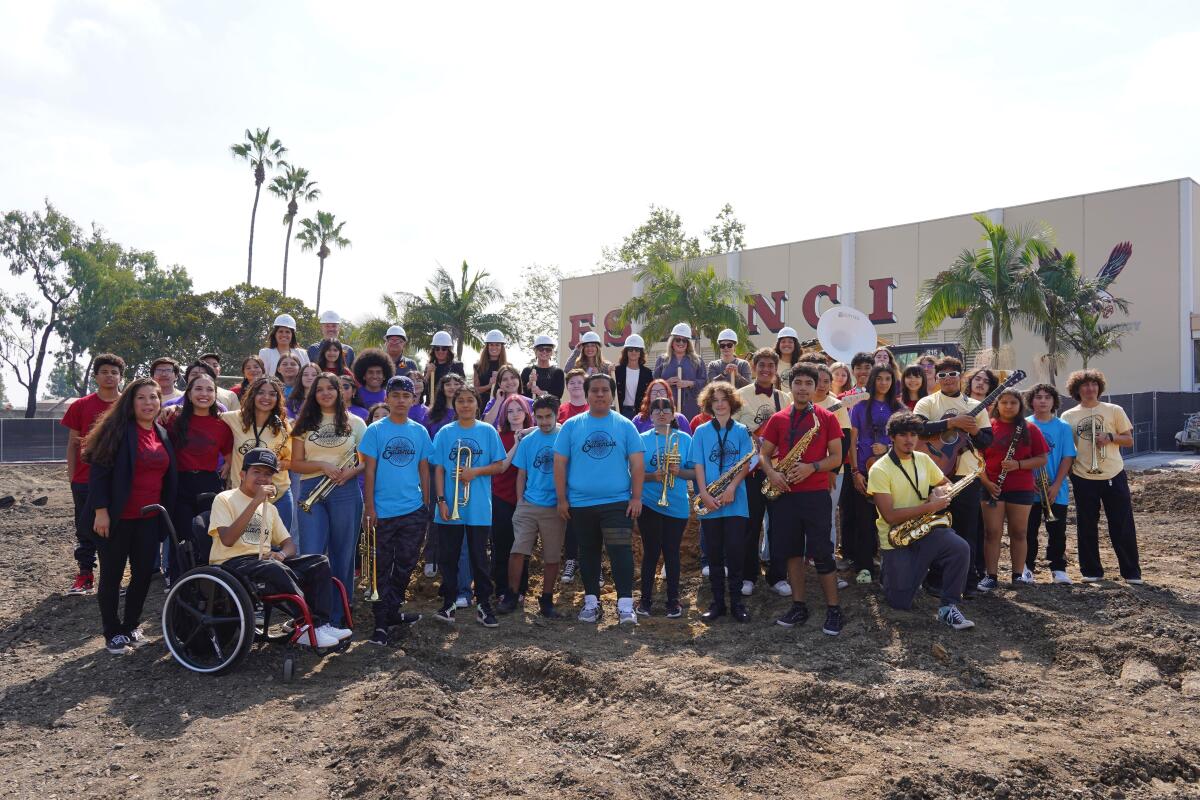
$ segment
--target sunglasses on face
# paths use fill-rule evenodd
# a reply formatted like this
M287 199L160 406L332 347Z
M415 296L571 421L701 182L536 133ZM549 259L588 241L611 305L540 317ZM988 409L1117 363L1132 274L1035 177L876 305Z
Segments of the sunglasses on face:
M431 347L432 351L445 351L447 352L451 349L448 347L438 346Z
M652 412L671 411L672 408L670 403L666 401L656 401L651 403L650 407Z
M735 345L731 342L719 342L719 349L726 349L733 348Z
M944 371L942 372L937 372L936 377L940 379L949 378L955 378L960 376L960 372L956 371Z
M538 352L549 352L553 350L553 346L539 346L534 349Z

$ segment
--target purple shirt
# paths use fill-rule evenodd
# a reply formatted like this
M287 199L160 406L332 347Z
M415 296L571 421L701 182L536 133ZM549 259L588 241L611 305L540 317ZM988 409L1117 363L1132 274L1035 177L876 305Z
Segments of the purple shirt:
M632 421L639 434L653 429L653 424L651 420L643 418L640 413L633 417ZM677 413L675 417L678 429L682 432L690 435L692 432L688 418L681 414Z
M850 412L851 427L857 432L857 447L855 455L857 469L865 474L867 460L873 456L872 445L876 443L891 446L891 440L886 433L887 421L895 411L887 403L876 400L864 400L855 405ZM871 425L867 424L867 409L869 405L871 409Z

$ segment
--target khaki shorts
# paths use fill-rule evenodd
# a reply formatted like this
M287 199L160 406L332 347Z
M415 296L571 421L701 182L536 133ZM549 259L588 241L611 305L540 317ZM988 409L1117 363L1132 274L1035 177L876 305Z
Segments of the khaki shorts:
M542 541L544 563L555 564L560 562L563 549L566 524L559 515L556 507L545 507L531 504L522 500L517 506L513 516L514 541L510 553L532 556L534 546L540 533Z

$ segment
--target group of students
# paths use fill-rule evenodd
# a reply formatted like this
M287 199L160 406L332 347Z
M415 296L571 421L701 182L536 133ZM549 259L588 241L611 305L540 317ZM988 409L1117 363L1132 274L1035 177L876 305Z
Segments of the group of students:
M585 334L563 369L554 364L554 340L540 335L534 342L535 362L519 371L508 362L504 334L491 331L469 381L447 332L435 333L424 371L406 353L407 337L400 325L388 329L383 347L358 352L340 342L340 319L326 312L320 343L301 350L291 316L276 317L266 348L242 361L243 382L230 393L217 385L221 357L206 353L184 371L168 357L121 389L126 364L117 355L101 354L92 363L97 391L72 404L62 422L70 430L67 457L75 509L77 575L68 594L91 593L97 554L101 569L97 592L107 648L119 654L146 642L138 624L152 576L161 568L170 581L177 571L158 518L145 507L162 504L181 533L210 506L209 540L197 544L201 557L281 591L309 597L318 646L332 646L349 635L340 604L330 603L330 577L352 588L360 535L371 528L378 593L371 641L385 645L396 627L422 618L404 608L413 573L423 558L426 577L442 576L437 621L454 623L456 610L473 605L475 619L488 628L524 605L531 557L539 545L544 574L538 613L557 619L553 592L580 572L585 592L580 621L601 620L602 554L607 551L621 625L654 613L658 564L665 566L665 616L680 618L680 549L688 519L700 514L702 565L713 595L700 619L749 621L745 600L761 579L792 602L775 623L790 628L807 621L806 568L812 563L827 606L822 631L835 636L843 629L836 546L864 584L879 578L889 604L909 609L921 585L942 598L937 618L959 630L973 625L958 608L963 597L996 589L1001 533L1010 527L1013 583L1031 583L1043 507L1051 512L1047 553L1055 582L1066 583L1065 530L1068 476L1076 494L1080 565L1087 582L1102 578L1096 526L1103 505L1123 578L1139 584L1136 537L1119 447L1129 445L1131 426L1120 407L1100 402L1105 380L1095 369L1072 374L1067 390L1080 404L1057 419L1059 396L1050 385L1002 392L991 411L973 408L957 359L924 360L901 373L887 348L830 365L821 353L804 354L794 330L784 328L775 346L738 359L736 332L720 332L718 358L702 365L686 324L675 325L665 354L649 369L642 337L628 336L616 366L605 362L596 333ZM894 524L949 506L954 522L906 548L893 548L887 534ZM947 430L961 431L973 443L945 476L917 443ZM947 499L944 486L975 471L983 460L979 484ZM643 539L639 598L634 605L634 528ZM320 502L300 504L324 478L335 486ZM1045 468L1047 497L1039 497L1034 472ZM120 584L127 563L131 576L119 614Z

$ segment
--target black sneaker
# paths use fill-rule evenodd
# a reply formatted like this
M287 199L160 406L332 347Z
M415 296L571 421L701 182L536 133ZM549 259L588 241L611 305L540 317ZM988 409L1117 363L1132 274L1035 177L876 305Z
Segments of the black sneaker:
M128 637L131 647L137 649L149 644L149 640L140 627L129 632Z
M741 603L733 604L730 612L733 619L740 623L745 623L750 621L750 615L745 606Z
M455 621L455 605L452 603L443 606L435 615L435 619L446 624L453 624Z
M682 608L678 602L668 603L665 616L669 619L677 619L682 617Z
M825 621L822 629L824 633L831 636L838 636L843 629L844 623L842 612L839 606L828 606Z
M638 604L635 609L637 615L647 617L651 615L651 605L643 601Z
M724 604L712 603L705 612L700 615L701 622L711 623L726 615L727 609Z
M542 594L539 598L538 602L539 606L539 611L542 617L548 619L560 619L564 616L554 608L553 597L551 594Z
M517 610L518 606L518 600L516 595L510 594L506 594L502 596L495 610L501 614L510 614Z
M494 628L498 627L498 621L490 606L485 604L478 604L476 618L479 623L485 627L490 628Z
M809 619L809 612L805 603L801 602L793 602L791 608L782 616L776 620L776 624L787 628L791 628L798 625L802 625Z
M123 634L117 634L106 641L106 650L110 653L116 655L123 655L131 653L133 648L130 638Z
M387 646L390 641L390 637L386 628L375 628L371 636L368 640L368 643L380 646Z
M398 617L398 623L396 624L410 626L415 624L423 618L420 613L408 612L401 612Z

